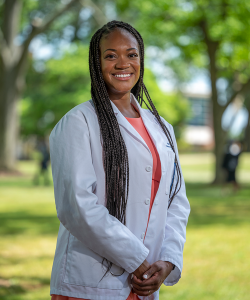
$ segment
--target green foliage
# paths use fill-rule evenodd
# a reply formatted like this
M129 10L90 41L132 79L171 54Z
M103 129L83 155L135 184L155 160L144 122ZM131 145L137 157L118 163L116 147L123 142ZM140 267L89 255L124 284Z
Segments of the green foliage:
M195 67L209 69L210 68L204 29L207 33L208 37L212 43L218 43L219 47L216 56L216 64L218 68L218 77L233 78L235 72L241 74L238 79L240 83L245 83L250 74L249 59L249 55L250 37L249 33L250 27L250 21L249 17L250 5L248 1L240 0L205 0L195 1L197 0L164 1L138 0L135 2L124 0L117 0L117 9L121 18L124 18L135 26L143 36L146 45L155 45L165 50L174 47L178 55L173 59L165 57L165 63L173 69L181 80L187 80L191 74L186 72L188 67Z
M46 62L44 72L37 72L31 65L27 80L27 87L24 98L21 102L21 133L25 136L33 134L42 136L50 133L51 130L64 114L75 106L90 99L90 84L88 62L88 47L79 46L77 47L72 47L61 60L52 59Z
M24 98L21 102L21 132L24 137L33 134L40 136L47 135L65 113L75 106L90 99L90 83L88 63L88 48L85 46L72 47L60 60L52 59L45 64L43 72L37 72L31 65L27 79L27 87ZM181 95L177 94L166 94L161 91L157 84L154 76L150 70L146 69L145 74L145 83L148 89L152 99L161 116L165 118L170 123L175 126L181 125L186 117L187 103Z
M149 92L150 96L160 115L168 122L176 128L175 132L178 138L180 135L181 127L187 118L188 114L188 101L183 97L181 93L164 93L159 87L156 82L155 76L149 69L145 69L144 82Z

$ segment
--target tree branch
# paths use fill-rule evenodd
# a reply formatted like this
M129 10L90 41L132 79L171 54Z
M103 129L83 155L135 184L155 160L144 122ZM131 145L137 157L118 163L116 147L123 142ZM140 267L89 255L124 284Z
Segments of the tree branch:
M11 52L7 44L2 31L0 27L0 56L4 66L6 67L8 65L11 58Z
M38 31L37 35L38 34L42 32L43 32L48 29L53 22L66 11L70 9L70 7L74 5L76 3L80 1L78 0L71 0L69 3L54 13L51 17L46 20L45 21L41 26L38 26L36 30ZM35 26L35 24L31 24L34 26Z
M225 107L226 109L229 105L229 104L233 102L236 97L240 94L245 94L250 88L250 77L247 82L241 86L240 90L236 91L230 98Z
M48 18L43 21L44 20L38 19L34 19L31 24L32 25L32 29L29 35L25 41L22 47L20 56L17 65L17 70L23 69L22 68L22 67L25 61L30 43L33 39L34 37L48 29L52 23L66 11L70 9L70 7L79 1L80 0L71 0L68 4L64 6L60 9L55 12Z
M94 17L98 25L102 26L109 21L108 19L101 9L91 0L80 0L80 4L81 2L82 6L85 6L86 4L88 5L94 9Z
M2 31L0 27L0 52L1 52L3 51L1 50L7 46L6 41L5 39Z
M23 0L9 0L4 2L3 9L3 13L2 30L6 43L13 53L13 48L15 47L13 43L14 39L16 36L18 32L19 22L23 4Z
M229 6L227 2L228 1L223 0L222 3L222 17L224 21L228 16L228 6Z

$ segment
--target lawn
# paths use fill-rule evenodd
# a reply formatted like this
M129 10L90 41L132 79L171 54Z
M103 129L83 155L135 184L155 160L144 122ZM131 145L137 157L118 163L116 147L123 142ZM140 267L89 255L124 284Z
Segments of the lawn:
M238 176L242 187L236 195L229 189L208 185L213 177L213 154L181 154L181 162L186 184L188 197L190 201L192 210L187 230L187 240L184 253L184 267L182 277L179 283L173 287L162 287L160 294L160 300L218 300L248 300L250 293L249 283L250 277L249 260L250 246L249 241L250 233L250 155L242 154ZM33 186L32 177L36 168L33 162L20 162L19 168L25 176L13 177L0 177L0 296L0 300L49 300L49 285L52 262L56 244L56 238L59 224L55 211L52 186Z

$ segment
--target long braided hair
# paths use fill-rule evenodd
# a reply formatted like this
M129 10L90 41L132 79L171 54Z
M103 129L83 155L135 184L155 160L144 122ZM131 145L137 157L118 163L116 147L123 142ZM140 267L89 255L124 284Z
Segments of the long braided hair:
M91 40L89 51L89 65L91 80L91 92L92 98L96 111L100 127L103 144L103 159L105 174L105 182L106 206L110 214L115 217L124 224L126 224L126 208L129 186L129 166L128 155L125 143L121 134L117 120L112 107L102 73L100 62L100 41L102 37L107 35L113 31L119 29L124 29L131 33L136 39L139 45L140 61L140 76L137 82L131 91L142 107L143 102L151 113L155 116L167 138L172 149L175 152L174 144L170 133L158 113L143 82L144 66L144 45L142 37L137 30L127 23L119 21L111 21L95 32ZM181 188L181 171L177 159L175 159L175 166L177 179L175 187L171 186L168 206L169 208L175 196ZM144 93L148 102L148 104L144 99Z

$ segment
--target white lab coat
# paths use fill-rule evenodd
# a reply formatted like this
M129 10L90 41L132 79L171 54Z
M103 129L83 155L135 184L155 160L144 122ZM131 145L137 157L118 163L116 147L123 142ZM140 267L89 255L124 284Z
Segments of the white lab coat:
M102 158L102 140L98 121L92 101L84 102L71 110L57 123L50 136L50 148L56 207L60 225L51 279L51 294L56 294L94 300L126 300L131 290L129 274L138 268L145 259L151 264L159 260L172 262L176 267L164 281L164 285L173 285L180 279L183 263L183 250L186 233L186 227L190 209L185 190L185 185L183 179L181 189L174 199L168 210L168 204L170 188L174 172L174 163L175 155L169 145L168 140L153 114L149 111L142 108L131 93L131 102L136 106L149 133L158 151L161 163L161 179L152 209L145 240L143 241L148 219L151 190L153 158L150 151L145 142L133 127L120 112L113 102L111 103L119 124L122 135L127 147L129 162L129 191L126 214L126 226L110 215L105 205L105 176ZM113 263L111 271L105 277L105 267L102 263L104 257ZM163 120L170 132L177 152L177 147L172 126ZM159 299L159 290L150 296L140 298L151 300Z

